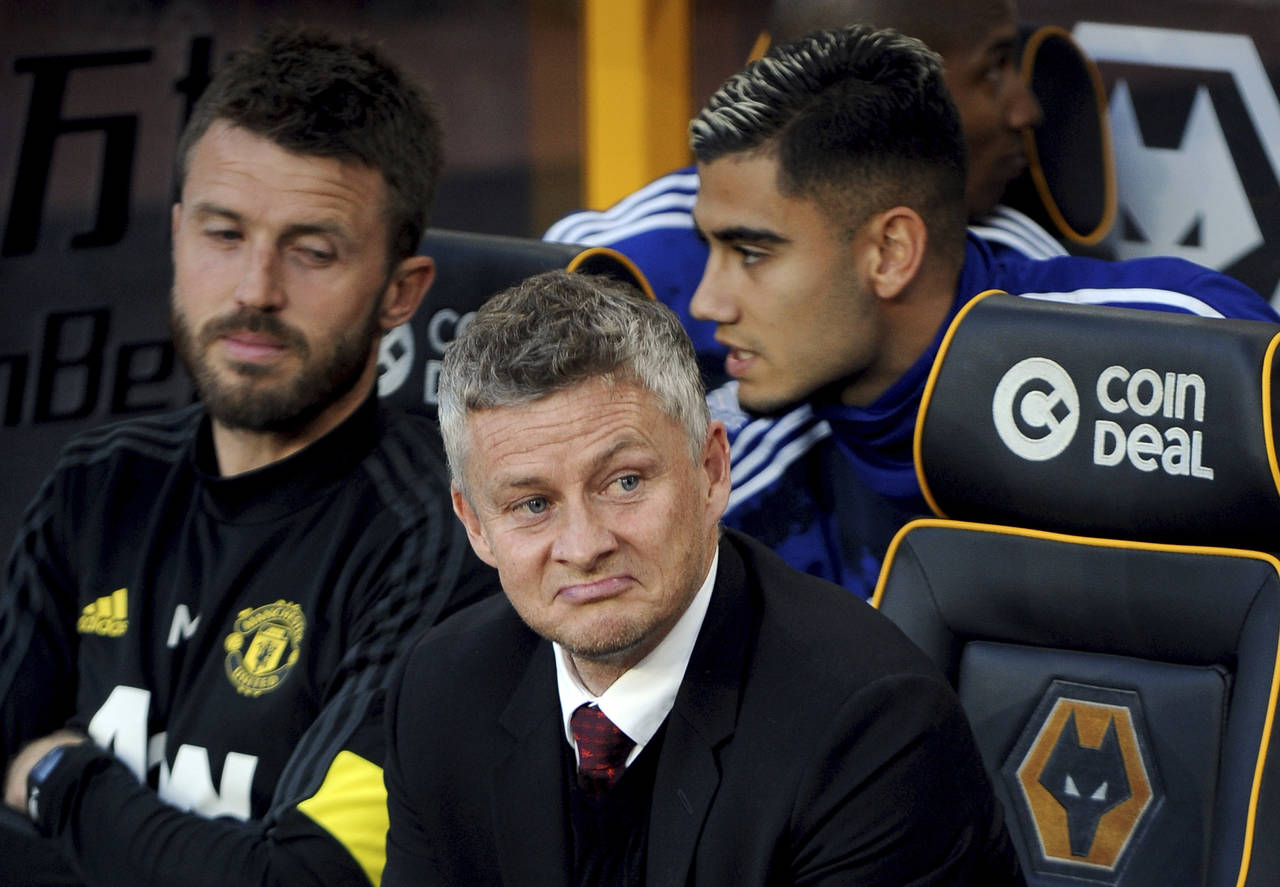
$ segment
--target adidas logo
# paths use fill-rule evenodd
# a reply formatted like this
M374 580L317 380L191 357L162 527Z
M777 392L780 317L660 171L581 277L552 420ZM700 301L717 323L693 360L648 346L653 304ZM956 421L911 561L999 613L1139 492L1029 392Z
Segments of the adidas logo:
M84 607L77 623L77 631L82 634L93 634L111 637L121 637L128 629L127 588L119 588L111 594L100 598Z

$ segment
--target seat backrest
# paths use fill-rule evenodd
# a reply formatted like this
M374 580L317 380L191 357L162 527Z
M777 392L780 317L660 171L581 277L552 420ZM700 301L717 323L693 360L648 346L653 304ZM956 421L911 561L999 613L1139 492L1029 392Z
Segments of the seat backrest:
M925 393L916 432L916 470L937 517L908 523L892 543L873 601L942 667L957 687L1002 802L1029 882L1034 885L1256 885L1280 883L1280 793L1271 738L1280 676L1280 563L1268 550L1280 547L1280 488L1271 426L1280 325L1051 303L991 293L966 306L948 332Z
M1117 215L1118 197L1106 92L1097 66L1068 32L1057 26L1042 26L1025 30L1020 65L1022 77L1044 111L1042 123L1023 132L1029 166L1008 185L1001 201L1028 214L1078 253L1099 245L1110 231Z
M478 307L491 296L533 274L554 269L605 275L632 284L652 298L652 291L642 272L627 258L613 249L546 242L534 239L437 229L428 230L418 251L435 259L436 278L411 322L391 331L383 339L379 361L379 395L408 409L436 417L438 375L443 352Z

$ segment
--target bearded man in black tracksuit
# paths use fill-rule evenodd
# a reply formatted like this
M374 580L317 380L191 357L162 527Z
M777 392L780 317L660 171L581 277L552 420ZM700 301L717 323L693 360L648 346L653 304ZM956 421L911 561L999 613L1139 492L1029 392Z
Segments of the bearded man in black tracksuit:
M0 592L0 757L5 773L5 819L0 825L0 883L171 884L360 884L380 881L386 820L382 737L377 725L389 665L423 627L496 586L453 518L434 429L426 420L390 412L375 397L381 334L411 318L434 274L431 259L415 254L439 170L440 132L427 97L368 45L307 30L273 30L222 68L195 109L178 149L179 200L171 213L175 275L171 308L175 345L196 381L202 402L175 414L109 426L70 443L26 513Z

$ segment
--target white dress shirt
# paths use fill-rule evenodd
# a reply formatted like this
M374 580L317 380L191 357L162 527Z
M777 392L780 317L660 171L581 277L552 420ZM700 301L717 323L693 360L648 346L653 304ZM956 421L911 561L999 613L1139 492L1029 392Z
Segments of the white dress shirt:
M664 638L639 662L620 676L597 698L582 684L569 660L569 653L558 644L554 644L557 680L565 736L577 755L577 748L569 723L573 712L584 703L596 704L617 727L636 743L625 762L629 766L656 733L672 708L708 608L717 571L719 551L717 547L707 576L686 610Z

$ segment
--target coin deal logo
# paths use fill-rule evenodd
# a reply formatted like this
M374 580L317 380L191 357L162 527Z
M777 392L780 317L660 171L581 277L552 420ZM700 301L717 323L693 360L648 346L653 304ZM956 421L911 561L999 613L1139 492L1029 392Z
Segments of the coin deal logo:
M1043 461L1054 458L1065 450L1075 436L1079 424L1080 410L1079 397L1070 375L1055 361L1041 357L1031 357L1018 362L1005 373L996 387L992 403L992 416L999 437L1014 454L1029 461Z

